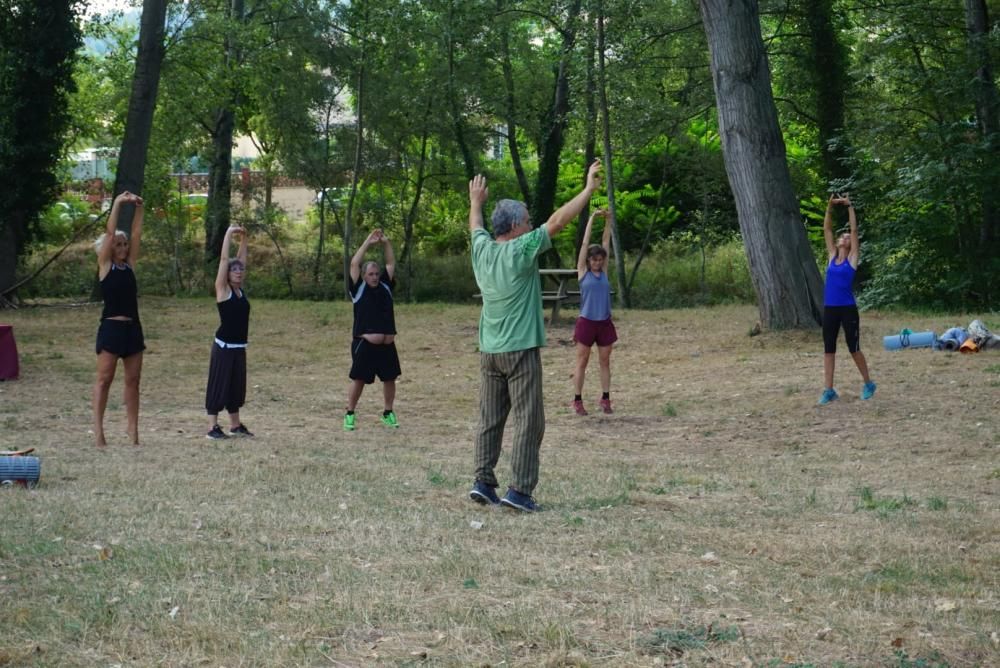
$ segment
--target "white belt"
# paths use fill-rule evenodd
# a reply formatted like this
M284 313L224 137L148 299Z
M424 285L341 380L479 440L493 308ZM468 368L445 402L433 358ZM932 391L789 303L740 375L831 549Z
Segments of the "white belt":
M227 348L231 349L246 348L248 344L244 343L241 344L237 343L227 343L216 337L214 340L217 345L221 348L225 349Z

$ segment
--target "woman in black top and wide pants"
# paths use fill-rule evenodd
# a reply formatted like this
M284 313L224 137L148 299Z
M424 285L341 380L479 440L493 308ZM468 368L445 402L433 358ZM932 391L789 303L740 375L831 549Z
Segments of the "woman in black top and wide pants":
M216 332L212 348L205 404L210 420L210 429L206 436L211 439L223 439L233 436L249 437L253 435L240 421L239 410L244 404L246 392L246 352L250 306L243 289L247 257L247 236L242 227L232 226L227 229L222 246L215 286L217 305L220 317L220 325ZM228 436L218 424L218 416L223 407L229 415L230 427ZM235 257L229 258L232 237L236 234L240 235L240 247Z

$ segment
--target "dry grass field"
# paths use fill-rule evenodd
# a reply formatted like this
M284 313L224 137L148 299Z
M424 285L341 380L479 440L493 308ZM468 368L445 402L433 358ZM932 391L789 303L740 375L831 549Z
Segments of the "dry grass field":
M42 481L35 489L0 488L0 665L61 666L895 666L1000 666L1000 355L881 350L882 334L968 324L971 315L862 314L862 340L880 390L871 402L858 399L862 382L845 352L838 358L839 401L821 408L822 348L819 332L747 336L757 317L753 306L617 313L620 342L612 358L614 414L579 417L571 412L572 323L551 327L544 362L547 422L537 499L545 511L531 516L477 506L468 499L478 388L477 307L434 305L398 307L402 371L396 408L402 428L393 432L380 425L381 387L369 387L360 401L356 433L341 431L349 352L349 304L254 301L251 324L250 387L243 417L255 439L209 442L201 406L216 312L211 300L144 299L141 308L148 344L142 384L141 447L126 446L120 377L115 381L106 423L110 447L100 452L92 444L90 403L98 307L30 308L0 315L15 327L23 378L0 384L0 447L35 447L42 458ZM598 394L596 366L587 379L585 401L593 408ZM510 462L505 452L497 472L507 480Z

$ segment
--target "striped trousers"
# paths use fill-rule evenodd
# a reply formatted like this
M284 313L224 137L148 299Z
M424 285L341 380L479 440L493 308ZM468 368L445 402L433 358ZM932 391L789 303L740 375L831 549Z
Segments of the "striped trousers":
M545 427L542 387L542 371L540 349L536 347L526 350L502 353L481 353L480 415L475 448L475 461L476 479L492 487L499 486L494 471L499 458L507 416L512 413L513 425L512 480L510 487L529 496L537 484L539 473L539 452Z

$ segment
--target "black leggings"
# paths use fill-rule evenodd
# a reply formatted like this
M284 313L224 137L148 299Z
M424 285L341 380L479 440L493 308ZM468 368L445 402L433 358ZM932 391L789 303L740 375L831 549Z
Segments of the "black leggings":
M849 352L854 353L860 351L860 320L857 306L824 306L822 327L824 344L824 352L828 354L836 353L838 332L842 326Z

